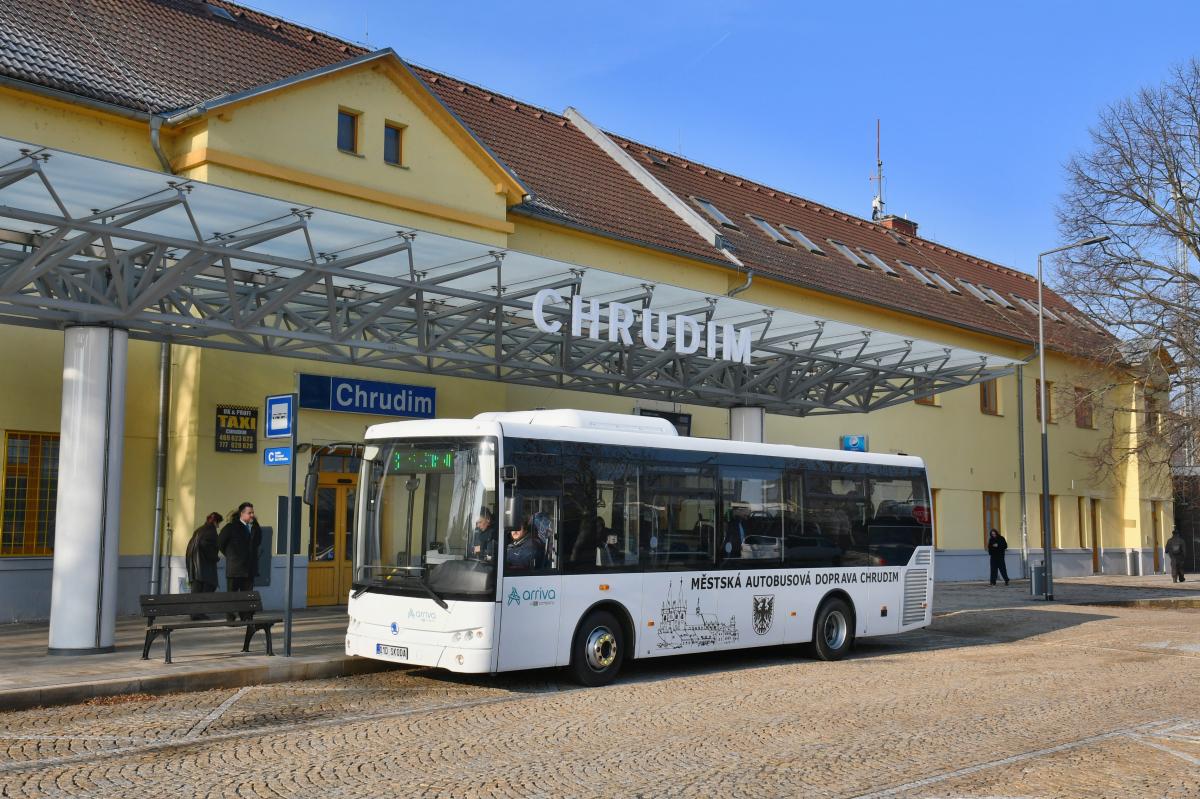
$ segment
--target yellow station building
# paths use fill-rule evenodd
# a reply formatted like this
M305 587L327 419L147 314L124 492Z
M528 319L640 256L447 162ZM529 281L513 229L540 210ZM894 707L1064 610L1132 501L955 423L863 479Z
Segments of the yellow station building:
M939 580L983 579L987 574L986 528L998 527L1010 542L1009 568L1019 575L1023 542L1018 423L1023 405L1029 558L1039 561L1041 534L1036 342L1036 284L1029 275L923 239L907 219L865 220L751 180L603 131L574 109L554 113L442 74L411 66L390 49L376 52L219 0L129 0L119 3L13 1L0 18L0 134L3 138L369 219L395 226L688 289L1025 363L1021 395L1015 373L933 395L916 385L907 401L871 412L825 414L770 406L762 417L763 441L838 448L843 436L865 436L873 452L904 452L925 458L933 490ZM137 595L147 591L155 533L161 358L169 360L162 521L162 590L184 591L183 548L206 514L253 501L263 524L279 530L287 470L264 463L262 429L254 453L218 452L219 409L254 408L261 428L264 396L294 391L302 376L367 380L434 389L438 417L468 417L485 411L567 407L623 413L662 411L686 415L693 435L727 438L747 419L725 407L641 396L636 391L558 388L498 379L493 371L380 368L341 357L252 353L135 338L128 344L120 497L117 613L136 612ZM1160 551L1172 516L1169 479L1130 460L1114 474L1098 474L1088 452L1125 446L1154 422L1154 391L1130 373L1105 375L1106 391L1093 398L1097 366L1082 355L1104 335L1060 297L1047 293L1049 428L1055 574L1138 573L1161 569ZM0 433L5 439L0 547L0 618L5 621L49 617L57 504L66 472L58 457L63 412L64 325L31 319L0 295L0 365L11 386L0 398ZM343 604L349 587L348 543L356 464L347 450L321 455L319 505L304 512L297 559L296 605ZM367 426L386 417L303 407L299 415L300 440L313 447L360 439ZM278 607L284 564L279 536L265 600ZM28 241L0 229L0 244L23 247Z

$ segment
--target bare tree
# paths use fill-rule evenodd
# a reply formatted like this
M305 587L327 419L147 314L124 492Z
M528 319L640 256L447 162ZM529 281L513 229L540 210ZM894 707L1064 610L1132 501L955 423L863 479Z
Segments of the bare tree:
M1200 372L1197 332L1200 327L1200 282L1190 266L1200 255L1200 60L1175 67L1162 85L1144 89L1104 110L1091 132L1090 148L1067 162L1067 186L1059 205L1059 225L1066 241L1105 234L1111 238L1101 245L1067 252L1057 263L1057 290L1116 335L1107 348L1089 355L1109 365L1109 375L1123 374L1152 400L1148 408L1136 391L1117 391L1114 383L1097 386L1097 393L1126 398L1118 411L1141 412L1141 416L1116 417L1138 420L1140 434L1133 438L1115 430L1110 452L1094 454L1112 465L1131 456L1159 462L1195 462ZM1106 381L1096 372L1098 385Z

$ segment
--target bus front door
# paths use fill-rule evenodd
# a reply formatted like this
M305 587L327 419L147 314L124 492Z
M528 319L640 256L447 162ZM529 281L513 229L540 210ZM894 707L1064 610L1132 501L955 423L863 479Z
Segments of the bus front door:
M561 490L535 492L519 492L514 500L518 512L510 525L506 520L504 532L505 551L500 620L499 669L504 670L556 666L563 589L558 561L559 553L558 543L561 515ZM526 526L534 529L520 532Z

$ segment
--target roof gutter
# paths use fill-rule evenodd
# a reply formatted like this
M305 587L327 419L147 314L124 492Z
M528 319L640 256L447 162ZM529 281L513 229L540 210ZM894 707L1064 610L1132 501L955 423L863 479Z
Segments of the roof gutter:
M137 110L95 99L86 96L20 80L6 76L0 75L0 86L6 86L22 92L39 95L47 98L74 105L82 105L109 114L141 122L147 121L151 115L147 112Z

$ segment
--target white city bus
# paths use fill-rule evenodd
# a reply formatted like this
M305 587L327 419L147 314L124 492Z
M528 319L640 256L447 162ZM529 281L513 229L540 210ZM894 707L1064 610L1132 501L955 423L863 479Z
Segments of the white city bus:
M559 410L482 414L470 420L404 421L370 427L364 450L356 512L354 573L346 653L473 674L565 665L586 686L609 683L627 659L767 645L808 644L819 659L844 657L856 638L907 631L930 624L933 573L931 502L923 462L915 457L856 453L678 436L669 421L650 417Z

